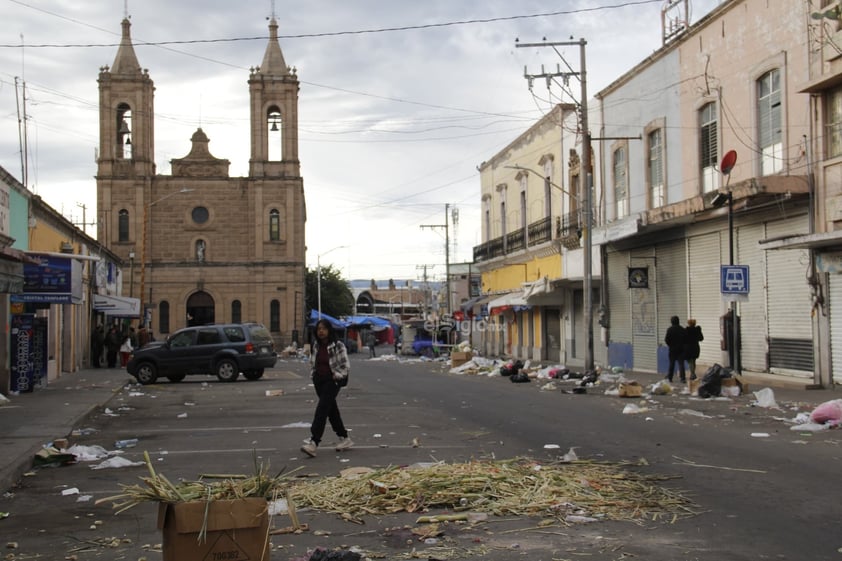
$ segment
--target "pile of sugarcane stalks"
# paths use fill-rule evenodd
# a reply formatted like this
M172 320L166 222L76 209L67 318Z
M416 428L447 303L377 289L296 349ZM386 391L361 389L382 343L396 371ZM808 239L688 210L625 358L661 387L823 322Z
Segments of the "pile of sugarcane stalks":
M151 501L174 503L199 500L203 501L228 500L256 497L265 498L269 500L284 496L291 483L289 476L292 472L284 474L283 471L273 476L268 473L268 465L258 463L255 456L255 471L253 476L238 475L210 474L202 475L198 481L180 481L175 484L162 474L156 472L146 451L144 457L150 476L140 478L143 483L131 485L122 485L122 493L96 500L96 504L111 502L117 514L144 502Z
M697 514L694 504L679 492L659 485L667 477L642 474L634 470L634 464L585 461L566 463L541 463L524 458L500 461L474 461L458 464L438 463L411 468L391 467L375 471L353 478L336 477L295 483L289 490L296 505L339 514L346 520L360 522L362 516L406 512L424 512L430 509L479 512L500 516L512 515L553 517L563 521L573 516L585 516L603 519L643 522L649 520L675 520Z

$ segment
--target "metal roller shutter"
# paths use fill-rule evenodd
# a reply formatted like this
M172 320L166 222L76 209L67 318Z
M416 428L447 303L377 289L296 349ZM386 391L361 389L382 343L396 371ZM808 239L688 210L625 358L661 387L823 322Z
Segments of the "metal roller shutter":
M628 265L629 261L627 252L611 252L607 254L608 262L608 270L605 274L608 293L608 301L610 324L610 336L612 342L627 343L632 343L632 334L630 314L631 309L630 302L632 289L628 289Z
M699 362L705 364L721 363L722 357L719 330L719 319L724 311L720 289L720 266L721 262L720 245L720 232L714 232L689 238L688 257L688 279L690 306L689 317L695 318L705 338L701 343Z
M830 327L832 380L836 384L842 384L842 275L838 274L830 274L829 281Z
M768 322L767 318L768 298L765 288L767 284L766 273L766 253L757 242L766 238L765 226L761 224L737 228L736 234L738 241L735 248L737 251L736 264L749 266L749 280L750 292L748 301L739 303L739 313L741 324L741 342L740 351L742 368L749 371L762 372L768 371ZM727 263L728 241L726 231L722 234L725 259ZM727 361L727 355L723 360Z
M786 371L800 377L813 377L813 345L810 291L806 281L806 274L809 263L809 254L807 249L767 251L767 264L769 315L769 365L772 372ZM807 230L807 218L805 216L769 223L767 227L767 236L772 239L782 236L803 232Z
M686 248L687 244L682 241L657 246L657 266L659 273L657 280L657 311L658 325L657 332L659 344L662 342L672 316L679 316L683 325L689 308L687 296L688 276Z
M657 320L657 309L655 297L658 290L659 269L656 265L655 252L654 247L630 252L630 258L629 267L648 267L649 279L648 288L629 288L629 293L634 369L639 370L657 372L657 348L659 339ZM666 268L661 270L668 271Z

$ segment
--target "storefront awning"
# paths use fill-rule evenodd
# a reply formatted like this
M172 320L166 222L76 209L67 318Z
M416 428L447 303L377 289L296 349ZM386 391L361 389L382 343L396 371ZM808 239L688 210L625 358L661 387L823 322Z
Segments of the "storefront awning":
M93 295L93 309L98 312L104 313L108 316L130 318L140 318L140 300L136 298L111 296L105 295Z
M492 315L500 313L508 309L514 309L514 311L531 308L524 297L523 291L518 291L501 295L492 300L488 303L488 307Z

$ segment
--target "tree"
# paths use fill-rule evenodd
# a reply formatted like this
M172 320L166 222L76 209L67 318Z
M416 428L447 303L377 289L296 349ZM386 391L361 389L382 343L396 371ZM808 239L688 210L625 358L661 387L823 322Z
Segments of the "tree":
M354 310L354 298L349 283L342 278L339 270L330 265L321 267L321 312L334 317L352 315ZM305 285L306 295L306 306L308 310L318 310L318 293L319 288L318 269L308 269L306 273Z

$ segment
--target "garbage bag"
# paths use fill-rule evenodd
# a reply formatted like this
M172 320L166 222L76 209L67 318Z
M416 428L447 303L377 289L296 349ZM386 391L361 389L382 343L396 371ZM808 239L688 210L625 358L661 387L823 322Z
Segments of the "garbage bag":
M810 418L814 423L823 424L827 423L829 424L836 425L842 422L842 399L836 399L827 401L817 406L810 414Z
M343 551L339 550L335 551L330 551L322 549L316 549L310 556L309 561L360 561L362 556L358 553L348 550Z
M731 376L730 371L718 364L714 364L704 374L698 390L698 396L701 398L715 397L721 395L722 378Z
M509 377L512 383L519 383L530 382L529 376L524 372L517 372Z

